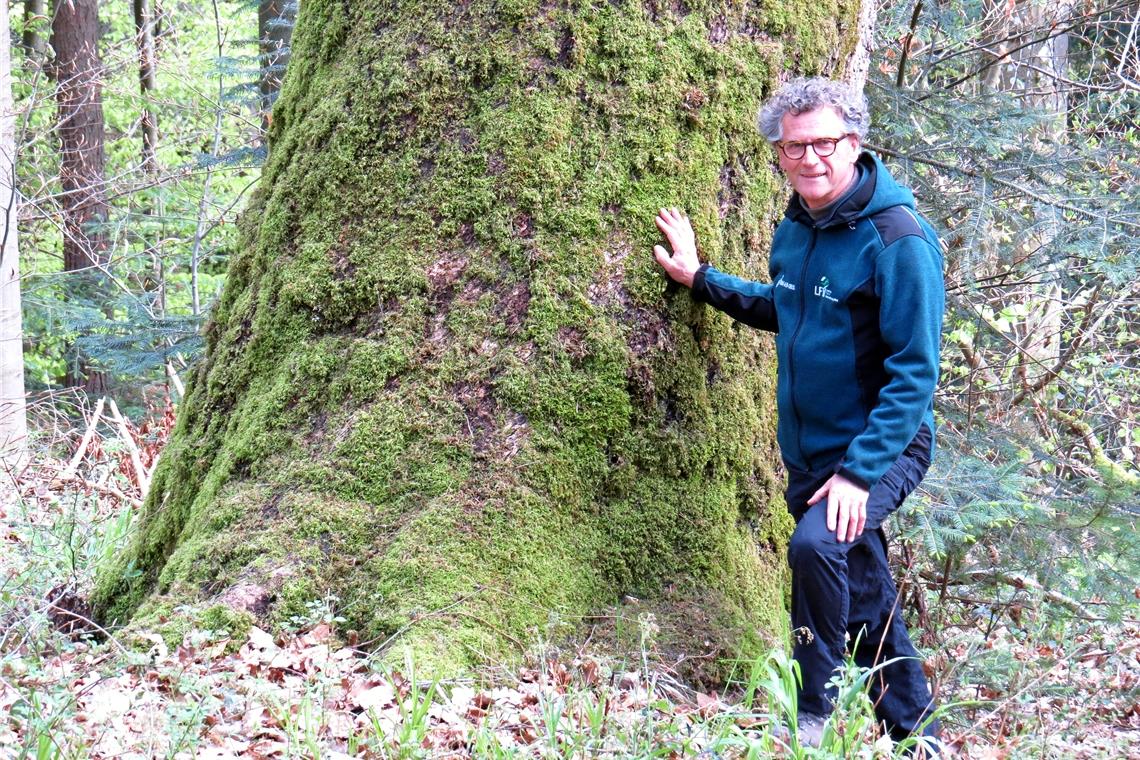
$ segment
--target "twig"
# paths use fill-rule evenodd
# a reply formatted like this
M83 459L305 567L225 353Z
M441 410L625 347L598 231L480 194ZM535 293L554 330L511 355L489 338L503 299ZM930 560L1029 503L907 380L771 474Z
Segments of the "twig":
M142 464L140 453L138 447L113 399L108 399L112 416L116 423L121 437L128 450L136 476L136 481L142 497L145 499L150 487L150 479L149 474Z
M1011 402L1011 406L1017 406L1028 396L1041 390L1050 382L1059 375L1085 341L1088 336L1097 334L1100 328L1107 319L1118 312L1113 308L1106 308L1098 310L1094 308L1099 298L1104 282L1100 281L1096 286L1088 301L1084 306L1085 315L1081 323L1074 332L1074 336L1052 367L1048 369L1032 383L1025 382L1022 389L1017 392ZM1127 291L1122 298L1116 299L1116 303L1120 303L1130 295ZM1099 312L1096 320L1090 325L1093 315Z
M925 571L920 575L925 580L944 586L951 582L957 584L984 581L997 581L1018 589L1028 589L1041 594L1044 598L1081 615L1087 614L1086 604L1061 593L1044 588L1039 582L1026 576L995 569L975 569L962 571L956 574L954 581L949 581L930 571Z
M523 654L527 653L527 648L521 641L485 619L471 613L460 611L446 613L450 616L455 616L467 618L476 622L504 638L512 642L519 650Z
M81 478L74 473L67 475L63 470L59 470L58 481L63 482L72 482L100 493L114 497L122 502L130 505L135 508L142 508L143 502L139 499L133 498L115 487ZM39 463L39 467L45 469L57 469L49 463Z
M128 650L117 640L115 636L91 619L66 608L57 605L48 599L47 604L49 608L74 618L107 637L123 654L127 654Z
M901 89L905 81L905 69L911 46L915 33L918 20L920 16L923 5L922 0L918 0L915 5L910 22L910 27L902 46L896 81L896 88Z
M100 398L97 403L92 416L78 448L67 466L62 472L60 476L62 480L69 480L75 477L79 465L94 435L104 407L105 398Z
M168 359L165 363L165 367L168 378L173 386L178 395L179 399L183 399L185 396L185 391L184 386L177 372L174 367L172 362Z

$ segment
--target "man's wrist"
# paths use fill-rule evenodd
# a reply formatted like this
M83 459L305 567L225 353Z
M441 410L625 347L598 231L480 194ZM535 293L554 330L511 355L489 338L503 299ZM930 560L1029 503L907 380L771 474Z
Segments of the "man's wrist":
M841 465L836 472L841 477L862 489L866 491L870 491L871 485L865 479L851 471L848 467Z
M711 266L703 262L693 274L689 287L696 293L703 292L705 283L706 272Z

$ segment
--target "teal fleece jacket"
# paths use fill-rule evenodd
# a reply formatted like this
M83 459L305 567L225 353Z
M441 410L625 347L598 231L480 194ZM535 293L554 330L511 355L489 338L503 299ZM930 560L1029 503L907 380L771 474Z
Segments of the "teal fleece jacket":
M933 396L939 372L939 350L944 300L941 247L932 226L915 211L913 193L898 184L879 160L865 151L858 159L862 177L854 190L824 219L815 222L794 195L773 239L769 266L770 284L741 279L702 264L693 281L692 295L752 327L775 332L778 363L778 441L789 468L808 472L833 471L868 489L875 485L925 423L934 433Z

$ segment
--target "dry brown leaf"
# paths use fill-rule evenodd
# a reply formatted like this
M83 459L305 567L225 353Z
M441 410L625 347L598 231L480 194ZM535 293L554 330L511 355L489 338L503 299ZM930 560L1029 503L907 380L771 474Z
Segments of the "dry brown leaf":
M696 695L697 708L700 715L707 718L713 715L719 711L721 707L720 701L716 695L698 692Z
M253 760L270 760L288 756L288 744L282 741L270 740L261 740L249 746L243 757L247 757Z
M363 710L387 708L396 704L396 693L391 683L378 677L372 677L354 684L349 690L346 701L351 705Z

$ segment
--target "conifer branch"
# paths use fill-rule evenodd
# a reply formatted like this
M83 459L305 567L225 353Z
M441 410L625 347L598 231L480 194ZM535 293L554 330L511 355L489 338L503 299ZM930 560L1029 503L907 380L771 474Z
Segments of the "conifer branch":
M868 142L862 144L868 149L895 158L931 166L973 178L982 179L1007 188L1049 206L1074 213L1091 220L1140 231L1140 224L1103 215L1044 196L1014 182L987 175L976 170L954 165L933 159L910 155Z

